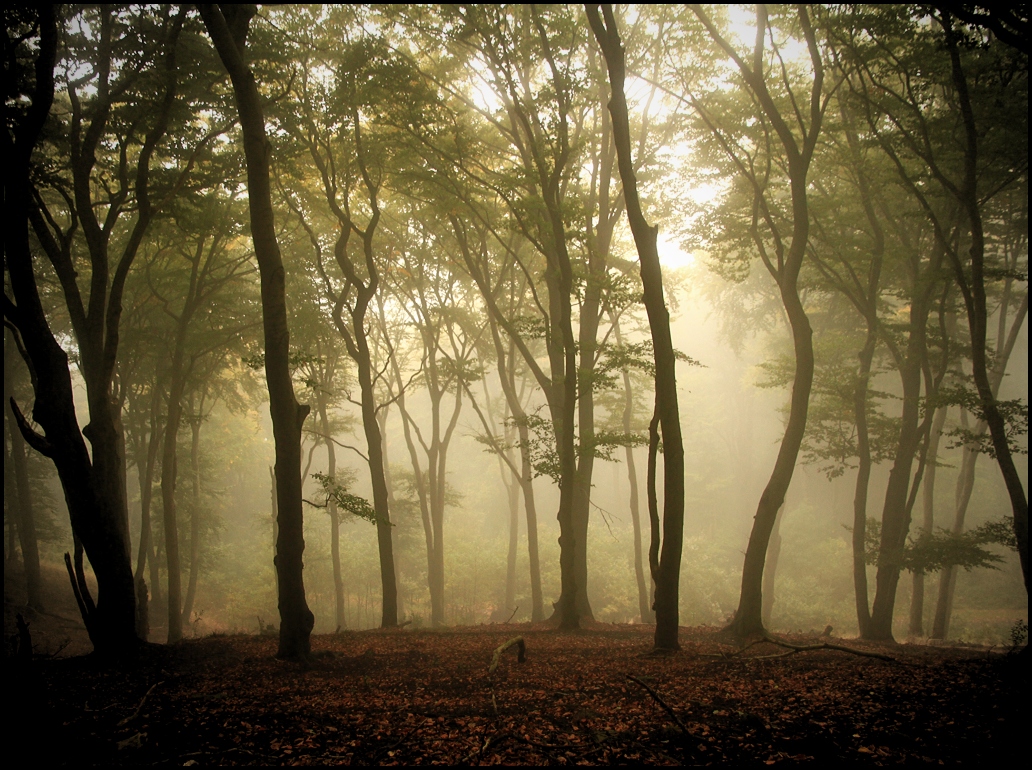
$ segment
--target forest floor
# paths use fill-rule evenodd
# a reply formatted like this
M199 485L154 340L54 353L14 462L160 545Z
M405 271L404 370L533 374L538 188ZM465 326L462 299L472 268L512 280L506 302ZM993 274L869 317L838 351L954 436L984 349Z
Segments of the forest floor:
M682 629L682 651L668 656L651 656L651 627L595 625L577 634L560 634L543 626L495 625L439 631L408 630L351 632L313 637L313 660L305 665L275 660L276 638L259 636L214 636L169 646L147 645L137 659L112 666L87 655L35 658L30 665L7 657L6 701L16 709L5 725L10 745L30 747L38 765L115 766L410 764L652 764L737 765L836 761L874 765L970 763L1017 759L1029 726L1027 657L992 651L911 645L881 645L822 637L779 637L797 645L837 644L891 658L885 660L827 648L800 652L763 642L742 650L724 642L714 629ZM488 670L498 646L518 635L526 642L526 660L518 663L515 645L503 652L493 673Z

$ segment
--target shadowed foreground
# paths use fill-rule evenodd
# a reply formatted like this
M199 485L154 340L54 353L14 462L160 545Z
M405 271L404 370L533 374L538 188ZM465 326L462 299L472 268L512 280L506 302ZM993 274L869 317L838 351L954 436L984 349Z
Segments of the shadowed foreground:
M170 647L149 646L132 667L104 668L89 656L34 662L31 672L8 676L9 685L24 688L16 698L27 706L14 729L35 732L39 761L78 765L339 764L721 763L844 760L876 765L908 762L952 764L1013 756L1029 720L1023 697L1028 679L1016 657L980 651L912 646L862 648L896 657L897 663L826 650L795 654L764 642L737 654L708 631L683 632L684 650L669 657L650 657L651 628L600 626L572 637L529 626L493 626L443 632L365 632L313 637L314 660L308 667L274 660L275 638L244 636L207 638ZM515 645L501 654L495 672L487 671L496 648L518 634L526 639L526 661L518 664ZM826 641L793 637L795 644Z

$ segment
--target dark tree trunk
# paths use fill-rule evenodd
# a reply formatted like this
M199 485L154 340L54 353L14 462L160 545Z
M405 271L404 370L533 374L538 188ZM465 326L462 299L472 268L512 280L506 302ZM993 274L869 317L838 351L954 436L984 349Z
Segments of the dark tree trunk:
M924 465L923 458L917 474L912 481L912 469L922 444L929 439L927 419L921 421L921 389L922 371L927 361L927 324L934 292L938 285L936 279L945 252L938 244L934 249L928 266L922 270L918 257L913 258L911 298L907 348L905 353L895 355L902 383L902 411L894 458L886 490L882 516L882 532L876 577L876 590L867 638L886 641L893 639L892 628L896 594L904 549L911 523L912 497L917 488Z
M160 584L158 564L155 553L151 516L154 471L157 464L158 454L161 444L161 394L163 390L155 377L152 387L146 433L141 425L139 439L134 443L140 498L140 534L134 578L138 605L143 597L147 600L147 621L145 623L138 606L137 635L145 642L149 634L149 619L152 609L156 612L161 600ZM150 568L150 596L144 573Z
M111 346L116 345L119 307L116 301L104 314L108 325L107 349L91 347L92 339L79 340L89 394L90 424L82 434L77 421L67 356L52 334L38 291L33 270L28 230L34 200L29 173L31 157L53 100L57 36L56 20L52 6L40 6L40 38L35 66L35 81L27 114L13 129L3 131L5 166L4 251L16 308L5 302L5 317L16 326L32 373L35 396L33 416L45 435L34 433L18 409L14 413L26 441L53 460L63 487L73 529L86 548L97 575L99 591L97 606L87 625L95 649L102 654L118 654L135 648L135 594L130 563L125 501L122 492L120 462L109 395L110 371L99 359L110 362ZM100 307L105 284L90 301ZM92 458L83 441L84 432L93 446ZM48 251L48 255L60 260L65 254Z
M937 477L938 451L942 431L946 417L947 407L939 407L936 411L931 428L927 451L928 455L922 491L923 503L922 531L930 535L934 532L935 490L935 482ZM925 592L926 574L916 570L912 576L912 591L908 634L912 636L919 637L924 636Z
M278 657L286 659L303 659L309 656L314 617L307 604L303 578L304 545L301 472L301 429L309 409L298 404L294 394L289 361L289 333L286 310L284 269L275 231L269 172L269 149L261 100L254 77L244 58L247 25L256 10L254 6L206 5L199 9L216 49L232 80L242 129L247 171L251 234L260 273L265 347L265 365L276 450L275 472L278 532L275 561L278 580L280 631Z
M982 204L978 188L979 133L960 56L960 46L949 14L945 12L943 25L964 128L964 171L962 183L953 187L958 202L963 208L970 224L971 242L966 266L953 250L949 251L957 281L964 297L971 340L972 373L997 460L1011 503L1014 529L1026 592L1029 586L1028 541L1028 502L1026 493L1012 456L1003 416L998 408L987 356L987 334L988 318L985 282L985 243L981 208Z
M15 366L12 354L14 345L10 343L10 331L5 336L4 400L5 404L5 423L10 442L10 460L13 467L13 477L16 501L11 519L16 522L17 535L22 557L22 565L25 574L27 594L27 605L31 610L40 611L44 610L36 524L28 471L25 441L18 426L11 406L10 367Z
M656 414L662 434L664 453L664 502L662 547L653 575L656 585L655 611L656 615L655 647L659 649L678 649L680 564L683 544L684 500L684 460L676 388L675 363L668 313L665 305L662 276L657 247L658 227L648 225L641 208L631 154L629 123L624 87L625 73L624 52L611 6L603 6L604 24L597 5L586 6L593 32L606 61L612 92L609 108L612 117L614 137L629 222L639 257L645 304L652 334L655 359Z
M780 534L780 528L784 513L785 506L783 504L778 513L771 535L764 572L762 591L762 621L765 628L770 628L770 620L775 600L774 588L782 541Z
M201 532L202 513L201 506L201 482L200 471L199 440L201 425L200 412L203 407L203 396L196 411L191 410L191 479L192 483L191 496L192 501L190 525L190 548L189 575L186 593L183 604L182 617L182 627L190 625L195 601L200 570Z
M712 39L733 59L750 92L784 151L791 194L791 240L787 248L781 236L771 227L768 234L774 243L774 255L770 252L756 220L752 227L752 236L761 258L777 284L792 334L795 365L788 420L774 467L758 504L744 562L740 603L729 629L735 636L744 637L764 633L762 621L762 580L767 549L776 518L791 482L805 430L814 370L812 331L798 292L798 280L807 245L810 227L807 191L807 176L823 120L823 91L824 69L806 6L797 7L797 15L807 41L814 76L808 101L809 123L799 143L770 93L763 69L751 67L719 33L700 6L693 5L692 9L703 23ZM769 12L765 4L756 7L757 32L752 62L762 61ZM754 176L755 202L758 208L765 208L763 187Z
M877 327L869 322L866 342L860 353L856 387L854 391L854 417L857 433L858 469L854 495L852 541L854 593L860 637L866 638L870 631L870 615L866 555L867 508L872 462L867 413L868 394L872 363L877 341Z
M508 500L509 514L508 541L506 568L505 590L503 606L506 613L515 612L518 544L519 536L519 479L513 476L506 486Z
M398 624L397 583L395 569L387 483L384 470L386 461L383 451L383 441L376 415L371 366L368 347L361 319L355 319L355 340L360 351L364 349L365 353L356 359L360 384L362 419L368 450L368 464L370 471L373 495L373 505L377 518L376 522L383 601L381 619L381 628L395 628Z
M336 499L331 495L327 501L327 510L330 518L331 538L331 558L333 571L335 610L335 628L338 632L346 627L343 578L340 556L340 520ZM320 392L318 406L320 425L327 451L327 475L331 478L335 478L336 470L336 461L335 444L330 429L325 398Z

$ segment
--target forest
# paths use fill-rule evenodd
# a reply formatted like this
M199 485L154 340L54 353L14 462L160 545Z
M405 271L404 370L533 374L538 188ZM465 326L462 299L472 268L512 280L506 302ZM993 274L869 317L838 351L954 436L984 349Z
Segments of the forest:
M846 758L877 763L1001 757L1027 715L1027 603L1028 17L1024 6L936 5L13 5L5 8L4 407L5 658L33 713L70 737L53 759L128 764L728 762ZM946 739L955 719L974 732ZM347 713L347 725L311 713Z

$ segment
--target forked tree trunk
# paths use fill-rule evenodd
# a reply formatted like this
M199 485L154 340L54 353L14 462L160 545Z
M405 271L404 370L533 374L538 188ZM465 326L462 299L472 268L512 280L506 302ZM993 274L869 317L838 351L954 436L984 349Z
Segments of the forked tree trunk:
M73 531L80 536L94 566L99 586L98 604L87 627L96 650L103 654L119 654L135 648L135 595L130 560L126 513L113 417L110 413L110 378L101 383L106 367L100 364L101 349L82 350L84 365L89 351L93 370L87 382L90 393L90 424L84 431L92 443L93 455L87 449L76 416L68 358L51 331L36 284L28 230L34 199L30 176L30 160L53 102L58 23L51 5L40 6L40 34L35 63L35 82L22 118L3 134L4 158L4 240L5 262L17 311L8 316L16 326L35 375L34 383L35 403L31 414L44 433L36 433L18 409L13 412L26 442L54 461L65 495ZM106 341L117 340L118 311L106 315L111 327ZM89 304L104 305L100 288Z
M611 6L603 6L604 24L597 5L585 6L591 26L607 64L612 93L609 109L612 116L614 137L629 222L639 257L645 304L652 334L655 362L656 414L662 434L664 453L664 501L662 547L653 576L656 583L655 609L656 617L655 645L657 649L678 649L680 564L683 544L684 502L684 460L676 388L675 363L668 312L664 300L662 275L657 246L658 227L650 226L644 217L639 199L631 152L628 112L624 90L625 71L624 52Z

